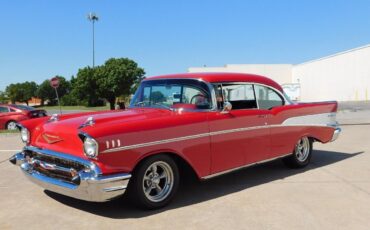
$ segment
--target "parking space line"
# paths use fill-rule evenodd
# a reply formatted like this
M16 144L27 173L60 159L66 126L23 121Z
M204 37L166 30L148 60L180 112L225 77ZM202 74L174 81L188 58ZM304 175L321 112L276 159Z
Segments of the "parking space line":
M0 152L15 152L20 151L22 150L0 150Z
M366 126L370 125L370 123L342 123L344 124L340 123L339 122L339 126L363 126L361 125Z
M0 161L0 164L4 163L9 161L9 159L5 159L5 160Z

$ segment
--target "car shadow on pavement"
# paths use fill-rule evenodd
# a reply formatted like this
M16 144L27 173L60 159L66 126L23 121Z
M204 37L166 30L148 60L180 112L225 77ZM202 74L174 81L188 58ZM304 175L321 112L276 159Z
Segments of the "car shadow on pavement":
M347 153L327 151L314 150L310 165L303 169L289 169L279 160L236 171L228 174L204 181L199 181L195 179L186 179L180 186L177 194L174 200L166 207L158 210L146 211L138 209L134 206L124 197L113 201L102 203L97 203L82 201L52 192L45 190L45 194L63 204L81 210L105 217L117 219L130 218L141 218L174 209L183 207L217 198L256 186L289 177L310 170L318 168L348 159L363 153L364 152L351 153Z

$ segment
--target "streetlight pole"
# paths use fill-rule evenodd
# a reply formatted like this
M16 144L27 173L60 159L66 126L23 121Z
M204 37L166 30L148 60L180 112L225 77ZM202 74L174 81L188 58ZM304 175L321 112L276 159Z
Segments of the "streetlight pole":
M94 13L90 12L88 15L88 20L92 22L92 32L93 48L93 69L95 66L95 31L94 27L95 21L98 21L99 20L98 16Z

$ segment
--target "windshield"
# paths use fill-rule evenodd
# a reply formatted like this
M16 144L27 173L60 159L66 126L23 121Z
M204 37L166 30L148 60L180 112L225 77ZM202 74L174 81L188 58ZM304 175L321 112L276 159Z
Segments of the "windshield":
M179 108L190 109L209 109L212 107L211 98L208 87L205 83L197 80L189 79L163 79L159 80L149 80L142 82L133 99L129 107L149 107L154 108L175 109Z
M29 106L21 105L13 105L15 104L11 105L11 106L16 108L19 109L23 110L32 111L36 109L34 108Z

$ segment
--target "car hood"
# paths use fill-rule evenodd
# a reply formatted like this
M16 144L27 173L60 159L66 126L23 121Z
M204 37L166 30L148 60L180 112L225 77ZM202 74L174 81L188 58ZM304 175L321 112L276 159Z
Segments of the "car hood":
M99 140L101 134L103 133L98 134L94 131L104 129L109 130L111 126L115 128L119 127L123 127L128 123L142 121L140 120L154 119L167 116L173 112L161 109L145 109L131 109L119 111L111 111L63 115L59 117L59 120L53 121L45 121L34 128L31 132L31 145L59 152L67 153L84 157L82 142L79 136L79 133L83 132ZM91 116L95 124L84 126L85 122L86 122ZM104 134L109 136L109 131Z
M44 126L46 128L70 128L77 129L87 121L91 116L94 122L94 126L98 127L103 126L115 124L119 124L141 120L155 118L167 115L170 111L165 110L161 109L129 109L120 111L121 110L99 112L91 113L83 113L76 116L72 115L61 116L58 121L46 123Z

